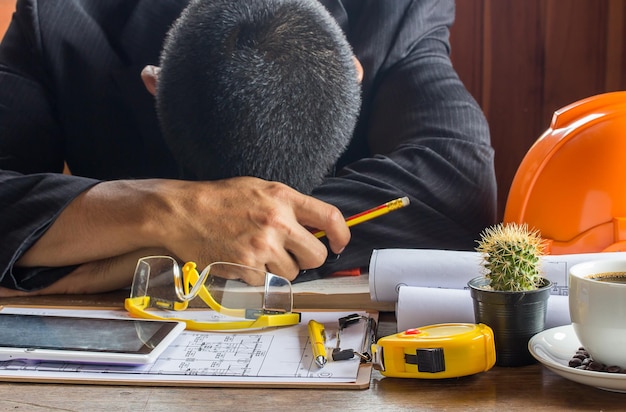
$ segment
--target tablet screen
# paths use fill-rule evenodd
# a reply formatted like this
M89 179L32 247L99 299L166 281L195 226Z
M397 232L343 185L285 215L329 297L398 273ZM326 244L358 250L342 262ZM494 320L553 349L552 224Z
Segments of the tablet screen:
M115 353L148 354L171 332L177 327L178 322L161 322L133 319L111 319L32 315L22 314L0 314L0 348L18 348Z

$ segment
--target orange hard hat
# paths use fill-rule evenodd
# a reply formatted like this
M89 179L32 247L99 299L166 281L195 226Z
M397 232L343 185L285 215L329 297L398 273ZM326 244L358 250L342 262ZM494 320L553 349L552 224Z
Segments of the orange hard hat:
M529 150L519 166L510 189L505 209L504 222L526 223L530 227L538 230L547 242L547 253L562 254L626 250L626 92L613 92L590 97L571 104L555 112L550 126Z

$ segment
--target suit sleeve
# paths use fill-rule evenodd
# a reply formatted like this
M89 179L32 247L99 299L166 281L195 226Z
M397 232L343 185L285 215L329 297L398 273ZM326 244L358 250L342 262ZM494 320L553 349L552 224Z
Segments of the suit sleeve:
M321 273L352 267L367 266L373 249L392 248L429 248L459 250L472 250L480 231L496 220L496 186L492 150L487 122L480 108L461 83L449 59L448 25L453 16L453 7L438 7L452 2L413 2L401 17L397 34L369 91L364 91L369 101L364 101L367 126L367 141L372 155L349 164L315 191L314 195L335 205L347 216L401 196L410 197L410 206L353 227L351 242L338 260L321 269Z
M28 248L41 236L67 204L80 193L95 184L95 180L59 174L63 168L63 144L60 136L61 132L54 114L53 85L46 81L45 66L40 59L41 45L37 33L34 2L22 1L18 4L18 10L0 46L0 245L0 285L15 289L27 290L43 286L42 277L47 285L66 273L72 268L37 268L27 269L15 267L15 263Z

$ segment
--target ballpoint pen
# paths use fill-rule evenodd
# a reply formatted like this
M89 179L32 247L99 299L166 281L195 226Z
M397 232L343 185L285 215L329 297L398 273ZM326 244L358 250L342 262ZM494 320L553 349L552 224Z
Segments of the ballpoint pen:
M324 325L314 320L310 320L308 324L309 337L311 345L315 363L321 368L326 364L327 360L327 355L325 345L325 334Z
M350 227L364 222L406 206L410 204L409 198L405 196L385 203L354 215L346 219L347 226ZM318 238L324 237L326 234L324 230L314 232L314 235Z

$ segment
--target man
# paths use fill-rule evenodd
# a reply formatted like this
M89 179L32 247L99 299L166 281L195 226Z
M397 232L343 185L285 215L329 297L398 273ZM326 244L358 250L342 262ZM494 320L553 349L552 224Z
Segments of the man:
M318 270L318 274L367 264L373 248L397 247L471 249L480 230L495 221L495 182L492 150L484 117L459 80L449 61L448 30L455 14L452 0L321 0L340 25L363 68L361 111L350 145L335 165L336 174L327 177L310 198L284 185L250 177L198 182L179 180L178 167L161 136L153 101L137 74L145 67L157 63L166 31L188 3L183 0L160 1L118 0L23 0L0 48L0 225L0 266L5 294L34 290L38 293L75 293L108 290L129 284L136 258L162 252L203 265L215 260L227 260L265 269L293 279L300 270L318 267L326 259L327 247L310 234L310 228L326 230L330 250L342 257ZM347 230L342 218L402 195L410 196L411 206ZM65 159L74 176L58 175Z

